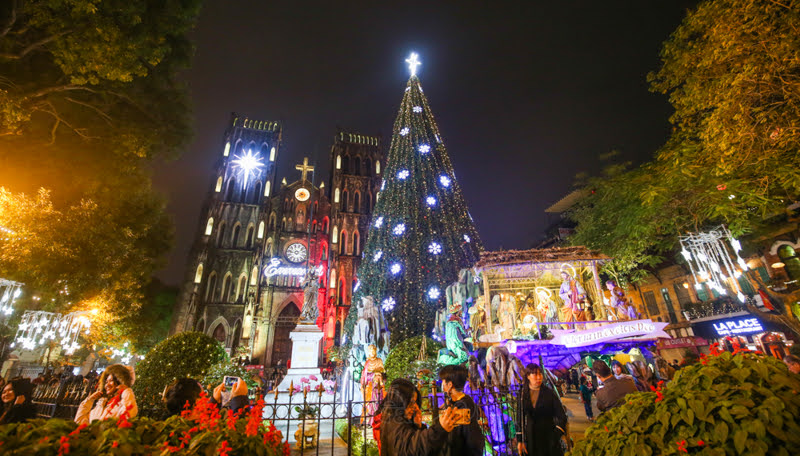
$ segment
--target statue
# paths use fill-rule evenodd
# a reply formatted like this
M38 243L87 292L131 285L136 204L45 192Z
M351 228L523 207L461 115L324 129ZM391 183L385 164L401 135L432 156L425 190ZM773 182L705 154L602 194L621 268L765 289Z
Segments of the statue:
M480 302L477 302L468 309L469 318L469 324L472 342L473 344L481 339L479 338L485 334L486 329L485 312Z
M301 320L315 322L318 316L318 309L317 302L318 292L320 287L318 278L312 268L307 272L303 286L304 290L304 302L301 316Z
M501 300L499 309L498 310L498 315L500 320L500 324L503 328L500 336L504 339L511 339L516 328L516 302L514 296L509 296L508 300Z
M383 399L383 378L385 370L383 362L377 355L377 348L373 343L367 346L367 356L360 380L361 390L365 403L366 414L364 413L366 426L372 426L373 418L377 411L378 407Z
M618 320L635 320L639 318L636 308L631 304L627 298L623 289L616 284L613 280L606 281L606 288L610 291L611 295L610 303Z
M460 316L461 312L461 304L456 304L450 309L451 313L445 324L445 340L446 348L439 350L437 363L447 365L462 365L469 359L469 354L464 344L464 340L467 335Z
M364 302L362 297L362 303L359 303L357 309L357 314L358 318L355 327L353 337L353 344L354 346L358 345L366 347L366 346L375 342L372 325L370 321L365 316Z
M536 290L538 301L537 309L539 313L540 321L547 322L553 322L557 321L556 313L557 311L557 305L552 299L552 291L543 287L537 287Z
M563 301L565 306L568 310L569 321L586 321L586 303L587 305L586 293L582 286L566 271L562 269L561 276L563 281L560 287L559 295Z

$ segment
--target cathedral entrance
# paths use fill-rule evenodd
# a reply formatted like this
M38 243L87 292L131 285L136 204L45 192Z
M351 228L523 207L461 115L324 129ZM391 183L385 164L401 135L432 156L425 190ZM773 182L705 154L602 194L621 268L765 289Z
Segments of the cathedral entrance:
M292 348L292 342L290 338L290 334L295 328L299 319L300 314L300 310L295 303L289 303L282 311L277 318L273 342L272 363L276 364L280 362L284 367L291 358Z

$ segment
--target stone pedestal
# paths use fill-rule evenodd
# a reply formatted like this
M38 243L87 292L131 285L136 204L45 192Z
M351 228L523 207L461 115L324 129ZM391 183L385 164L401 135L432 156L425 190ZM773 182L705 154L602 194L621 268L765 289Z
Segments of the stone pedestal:
M320 342L323 337L323 333L315 323L301 322L290 334L292 344L291 367L278 387L279 391L283 391L287 390L292 382L296 386L301 385L301 378L311 375L315 375L321 381L321 370L319 366Z

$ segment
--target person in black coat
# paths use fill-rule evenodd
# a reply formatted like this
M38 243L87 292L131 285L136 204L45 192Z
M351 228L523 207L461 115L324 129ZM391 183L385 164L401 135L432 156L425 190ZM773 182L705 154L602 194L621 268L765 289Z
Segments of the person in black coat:
M481 411L470 396L462 392L467 381L469 373L467 368L461 365L444 365L439 372L442 383L442 391L446 394L445 404L469 415L469 422L457 422L455 429L449 433L446 443L440 452L439 456L483 456L485 444L483 433L478 421ZM438 418L438 408L434 408L433 415L434 420Z
M563 453L561 445L561 438L566 428L567 418L560 400L554 391L547 386L543 384L543 372L538 364L528 364L525 369L525 375L523 387L521 392L522 426L521 432L517 433L519 454L530 456L561 456Z
M380 408L381 416L380 444L381 456L433 456L440 450L447 440L448 433L452 431L455 426L456 417L452 408L445 409L434 422L432 426L427 428L421 423L421 397L418 390L408 379L396 379L390 385Z
M2 399L3 408L0 414L0 424L19 423L28 421L36 417L36 410L31 400L34 385L27 379L13 380L6 384L2 391L1 399Z

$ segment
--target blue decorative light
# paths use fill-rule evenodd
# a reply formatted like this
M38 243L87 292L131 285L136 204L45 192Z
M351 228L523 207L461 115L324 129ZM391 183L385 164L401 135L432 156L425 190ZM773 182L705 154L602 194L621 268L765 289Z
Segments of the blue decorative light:
M406 169L402 169L397 173L397 177L402 180L405 180L410 174L410 172Z
M374 226L378 228L379 228L382 226L383 220L383 216L379 216L375 221Z
M436 205L437 201L435 197L433 196L429 196L426 198L426 202L428 206L432 207Z
M405 136L409 133L410 129L407 127L405 127L401 129L399 133L401 136Z
M395 226L393 230L393 234L398 236L404 234L406 228L404 223L400 223Z
M470 243L471 242L471 238L466 234L465 235L464 233L463 238L466 243Z
M400 273L402 269L402 267L400 263L393 263L390 268L390 272L394 275L396 275Z
M422 107L420 106L414 106L412 110L413 110L414 113L421 113L422 111Z
M357 279L353 291L354 293L357 292L360 287L360 280Z
M423 144L418 147L419 152L424 154L429 153L431 149L429 144Z
M382 301L382 310L386 312L393 310L396 303L394 299L392 297L388 297Z
M441 293L438 287L434 286L432 286L428 291L428 298L432 300L436 300L440 297Z
M386 182L385 180L382 180L381 186L381 190L384 190Z
M382 256L382 252L383 251L379 250L375 252L373 256L373 262L378 262Z
M451 183L451 179L446 175L441 175L439 178L439 180L442 186L446 188L449 187Z
M435 255L439 255L442 251L442 247L439 243L435 242L431 242L428 247L429 254L430 253Z

